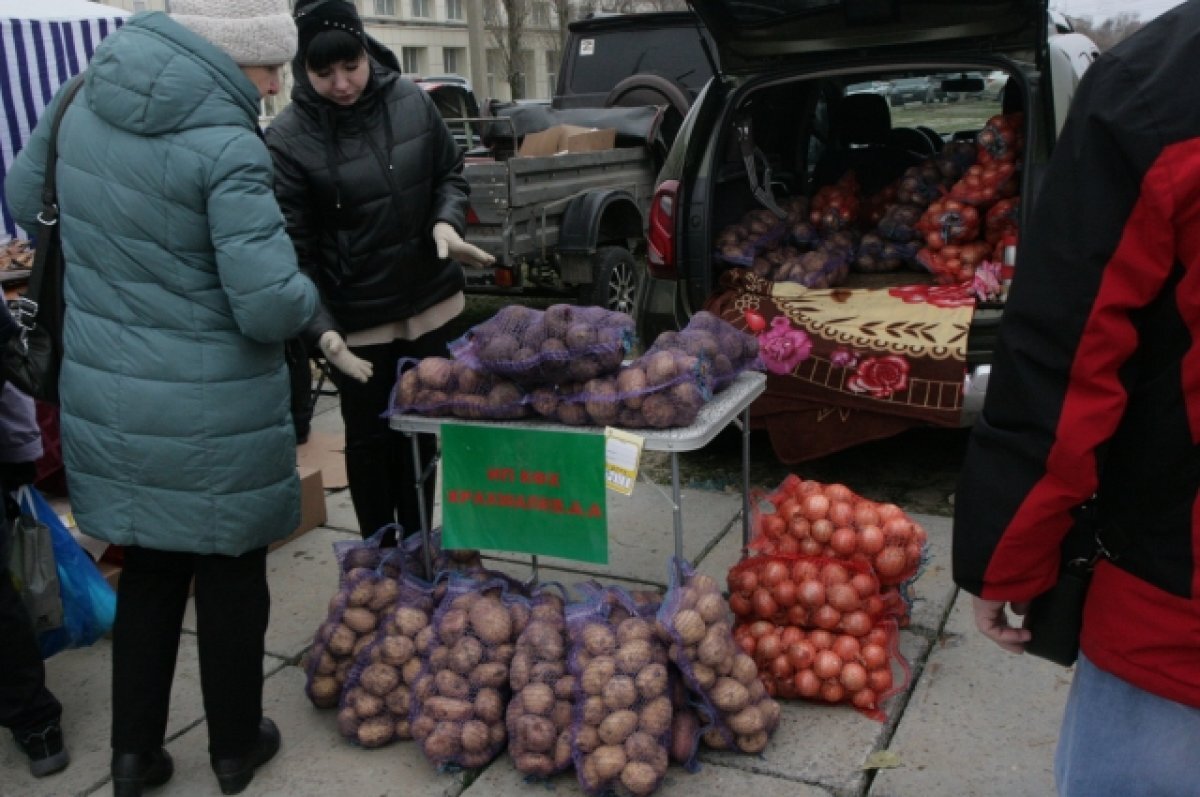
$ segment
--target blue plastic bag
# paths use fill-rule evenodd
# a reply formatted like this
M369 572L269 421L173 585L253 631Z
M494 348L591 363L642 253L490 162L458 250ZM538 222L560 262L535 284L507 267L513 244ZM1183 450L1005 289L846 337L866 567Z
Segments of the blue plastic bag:
M35 488L28 486L20 488L17 497L22 513L31 515L50 529L63 606L63 625L43 632L37 636L43 658L47 658L65 649L89 646L111 629L116 614L116 594L103 577L89 556L74 539L51 506Z

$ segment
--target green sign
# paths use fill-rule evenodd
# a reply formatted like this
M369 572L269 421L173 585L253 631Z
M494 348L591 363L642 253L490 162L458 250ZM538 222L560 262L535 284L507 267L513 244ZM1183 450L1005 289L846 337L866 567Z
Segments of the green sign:
M514 428L447 424L442 426L442 544L447 548L502 550L559 557L601 564L608 562L605 474L605 437L598 434L523 430Z

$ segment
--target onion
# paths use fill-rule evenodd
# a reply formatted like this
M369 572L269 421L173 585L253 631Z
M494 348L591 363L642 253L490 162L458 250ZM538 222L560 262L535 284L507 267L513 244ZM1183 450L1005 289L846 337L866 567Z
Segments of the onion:
M849 578L849 572L845 566L837 562L829 562L821 567L821 578L826 585L840 584L848 582Z
M748 594L752 593L758 586L758 578L756 573L751 568L746 568L737 573L730 585L732 590Z
M794 582L787 580L782 580L773 587L772 594L778 606L784 609L790 608L797 603L797 588Z
M790 523L788 530L789 534L799 539L807 537L810 533L811 525L809 520L800 515L795 515Z
M831 503L828 514L828 518L833 522L835 526L848 526L853 522L854 516L854 510L852 505L848 501L836 500Z
M776 514L786 523L790 522L791 520L799 510L799 503L793 498L786 499L777 507Z
M762 516L761 526L762 532L767 538L776 539L787 529L787 523L779 515L773 514L768 514Z
M763 587L759 587L752 594L750 599L754 614L761 619L765 620L769 620L775 616L779 609L770 591Z
M845 699L845 689L837 680L827 680L822 683L820 694L822 699L829 703L838 703Z
M796 537L789 534L785 534L779 538L777 545L775 547L775 553L781 555L794 555L801 552L801 541Z
M773 632L775 628L774 624L769 621L763 620L759 620L750 624L749 629L749 634L757 640L769 633Z
M836 529L833 533L829 541L830 548L837 554L844 557L848 557L856 551L858 546L858 537L853 528L843 526Z
M823 583L815 579L810 579L801 583L799 589L799 597L801 602L807 606L815 608L824 605L826 600L826 589Z
M859 655L861 650L861 646L857 638L848 634L840 634L835 637L831 650L841 658L845 662L850 662L856 659Z
M886 542L884 534L881 528L875 525L859 526L858 545L860 550L869 555L873 555L882 550Z
M792 580L798 584L806 580L815 579L819 576L819 567L814 561L801 559L795 562L792 568Z
M810 526L810 533L811 539L823 545L829 542L834 532L835 527L831 520L824 518L820 518L812 522Z
M866 526L877 525L880 521L879 515L872 503L864 501L857 504L854 509L854 522L860 529Z
M817 651L810 641L803 640L790 645L787 649L787 654L794 670L798 672L810 667L815 659Z
M852 661L848 661L843 667L839 676L840 683L851 693L857 692L861 690L867 685L868 679L868 674L865 668L859 663Z
M800 541L799 546L799 553L806 556L818 556L822 554L824 550L823 544L810 537Z
M884 693L891 689L893 685L893 677L890 669L881 668L868 672L868 684L870 688L878 693Z
M780 636L781 641L785 648L804 640L803 630L799 626L789 625L781 629Z
M842 613L849 612L859 609L861 600L855 588L847 583L830 585L826 591L826 600L829 606Z
M804 516L810 520L818 520L826 517L830 507L830 502L828 498L821 494L816 493L805 496L801 505L801 510Z
M759 661L766 662L772 662L783 650L779 635L772 633L762 636L757 641L757 651L756 656Z
M815 629L809 632L809 640L817 650L827 650L831 648L834 640L834 635L828 631L820 629Z
M846 485L838 483L834 483L825 486L823 493L832 501L840 501L849 502L855 495Z
M813 664L813 671L819 678L823 679L834 678L840 673L843 665L842 659L835 653L831 650L822 650L817 652Z
M908 567L907 557L904 549L895 547L886 547L874 558L874 568L882 579L894 580L902 575Z
M789 625L801 628L810 625L809 619L808 608L798 603L788 608L785 614L786 620Z
M796 672L794 678L794 682L797 693L806 698L811 698L817 696L820 692L821 686L821 682L811 669L804 669Z
M734 615L740 618L750 616L753 610L749 600L741 593L735 592L730 594L729 601L730 608Z
M842 618L842 628L846 633L855 637L865 637L870 631L872 627L872 616L865 611L852 611Z
M850 580L849 584L853 587L860 598L867 598L878 593L878 585L875 579L869 573L856 573Z
M793 676L794 668L786 654L781 654L771 661L770 668L771 675L778 681L790 680Z
M827 604L814 610L811 616L812 621L818 628L830 631L838 627L841 621L842 613L830 605Z
M864 664L868 670L875 670L886 666L888 662L888 656L887 651L883 646L870 642L861 646L861 657Z
M764 587L771 588L788 578L790 574L787 565L779 561L767 561L762 567L760 571L760 582Z
M875 692L868 688L863 688L853 693L851 700L852 705L859 709L868 710L877 708L877 696Z

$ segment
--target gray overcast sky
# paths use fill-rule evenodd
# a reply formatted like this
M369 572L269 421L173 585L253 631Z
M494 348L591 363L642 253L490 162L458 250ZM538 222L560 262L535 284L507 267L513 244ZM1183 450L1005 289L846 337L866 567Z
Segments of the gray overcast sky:
M1050 7L1070 16L1089 16L1098 21L1110 17L1116 16L1123 12L1136 13L1142 21L1147 21L1182 2L1182 0L1051 0Z

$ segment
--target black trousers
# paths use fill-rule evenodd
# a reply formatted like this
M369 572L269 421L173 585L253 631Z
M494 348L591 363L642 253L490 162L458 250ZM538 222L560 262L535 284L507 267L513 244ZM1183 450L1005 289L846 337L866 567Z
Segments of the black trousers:
M16 735L40 731L48 725L59 721L62 710L60 703L45 686L45 669L30 618L13 583L8 567L9 527L5 513L0 509L0 727L10 728Z
M388 419L379 416L388 409L390 395L397 379L397 365L402 358L447 357L448 334L443 328L429 333L414 341L396 340L387 344L350 347L355 355L373 364L373 375L367 383L359 383L333 368L333 377L338 390L346 438L346 462L349 487L361 534L365 538L386 524L400 523L406 536L420 531L420 519L414 487L416 477L412 463L411 438L390 429ZM436 435L422 434L418 436L422 470L433 460L437 450ZM432 513L437 480L431 478L423 485L427 512Z
M270 599L266 575L266 548L260 548L237 557L169 552L133 546L124 548L124 565L118 584L117 612L114 627L112 701L112 749L118 753L146 753L161 747L165 739L171 689L189 587L194 577L201 688L208 727L210 755L222 758L246 755L255 744L262 712L264 638L269 618Z

